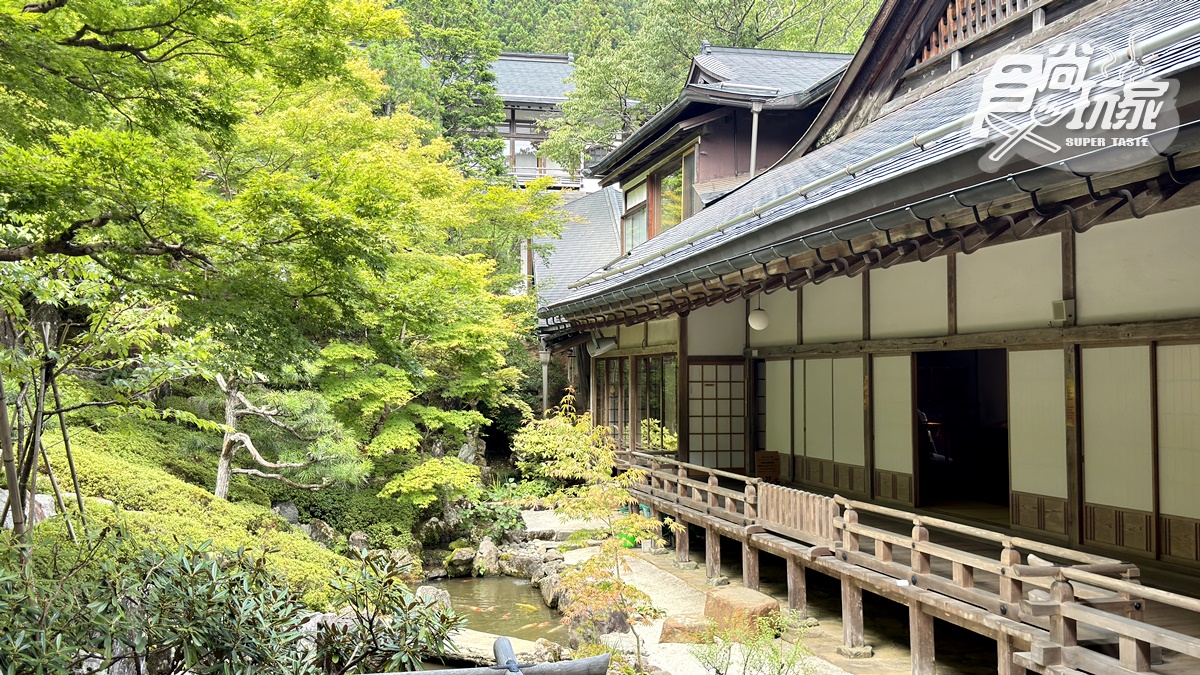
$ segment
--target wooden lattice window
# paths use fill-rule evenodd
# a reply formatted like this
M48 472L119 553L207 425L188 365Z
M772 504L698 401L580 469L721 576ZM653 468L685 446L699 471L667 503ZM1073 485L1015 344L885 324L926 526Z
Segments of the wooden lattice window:
M689 361L689 394L688 401L689 429L688 462L708 467L743 472L747 466L745 435L746 413L746 385L744 364L726 361L701 362L694 358Z
M989 32L1036 7L1046 4L1044 0L950 0L945 13L933 30L917 64L927 61L944 53L954 51L963 43Z

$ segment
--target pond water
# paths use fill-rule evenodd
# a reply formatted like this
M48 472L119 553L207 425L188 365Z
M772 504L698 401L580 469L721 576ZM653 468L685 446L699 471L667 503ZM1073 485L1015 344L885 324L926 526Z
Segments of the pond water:
M532 586L528 580L506 577L482 577L430 581L425 584L446 590L449 594L453 608L467 620L467 627L474 630L533 641L543 637L556 642L566 642L566 631L560 620L559 613L546 607L543 603L540 590Z

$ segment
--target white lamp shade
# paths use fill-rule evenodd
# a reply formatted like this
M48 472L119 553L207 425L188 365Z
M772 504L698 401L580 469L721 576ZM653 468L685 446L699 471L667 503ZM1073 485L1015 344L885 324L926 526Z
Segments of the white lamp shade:
M751 329L759 331L764 330L768 327L770 322L768 313L764 310L759 308L750 312L748 316L748 323Z

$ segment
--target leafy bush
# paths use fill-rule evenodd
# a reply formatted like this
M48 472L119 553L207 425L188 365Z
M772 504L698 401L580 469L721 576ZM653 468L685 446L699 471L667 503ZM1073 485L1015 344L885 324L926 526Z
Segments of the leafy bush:
M133 661L137 671L171 675L285 673L296 675L344 675L381 670L416 669L423 654L444 654L450 646L448 635L464 623L448 608L415 597L400 581L406 570L383 554L362 558L354 568L339 567L327 590L335 605L344 608L335 621L319 621L302 630L306 617L298 598L283 578L273 573L264 556L244 551L217 551L210 544L142 547L119 528L91 532L80 546L40 541L34 552L37 574L28 574L6 534L0 542L0 614L0 671L7 673L41 673L57 675L98 672L122 661Z
M726 675L730 673L740 673L744 675L802 675L808 671L807 662L810 652L798 638L793 643L779 638L786 633L800 633L803 622L792 612L777 613L757 618L753 625L721 629L710 623L704 642L691 646L689 650L707 672L716 675Z
M293 501L296 505L302 521L318 518L326 522L335 529L347 535L359 530L367 534L372 548L413 550L418 547L411 534L418 517L417 509L405 501L379 497L377 487L356 488L346 487L331 487L317 492L292 489L277 483L277 488L269 493L274 501Z
M397 497L406 500L419 509L423 509L439 501L443 504L461 498L476 502L483 495L479 485L480 471L478 466L467 464L454 457L445 457L440 459L430 459L401 474L386 484L379 494L383 497Z
M113 446L115 438L89 429L77 429L72 431L72 448L83 494L87 497L111 500L120 510L90 508L89 519L101 524L127 524L131 536L143 544L212 540L217 549L267 548L265 559L271 569L284 577L310 608L325 608L330 602L328 582L332 574L346 559L321 547L302 533L294 531L280 518L266 507L249 503L234 503L215 498L208 490L186 483L163 470L125 460ZM67 466L61 443L48 443L52 461L55 466ZM65 539L60 525L49 520L39 532Z

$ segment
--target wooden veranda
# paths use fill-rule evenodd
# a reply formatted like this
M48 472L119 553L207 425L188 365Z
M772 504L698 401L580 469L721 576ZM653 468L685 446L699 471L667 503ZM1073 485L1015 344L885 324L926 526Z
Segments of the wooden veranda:
M720 576L721 536L741 542L743 584L758 589L760 551L783 557L787 565L788 608L806 612L806 575L809 569L840 580L844 650L864 648L863 591L875 594L908 606L912 674L934 674L934 619L940 619L996 640L997 673L1015 675L1033 672L1053 675L1200 672L1200 599L1141 585L1139 568L1131 563L905 511L843 498L825 496L655 455L625 452L622 465L646 471L645 481L631 489L634 497L656 515L662 514L705 532L705 564L708 577ZM689 537L676 536L676 561L689 561Z

